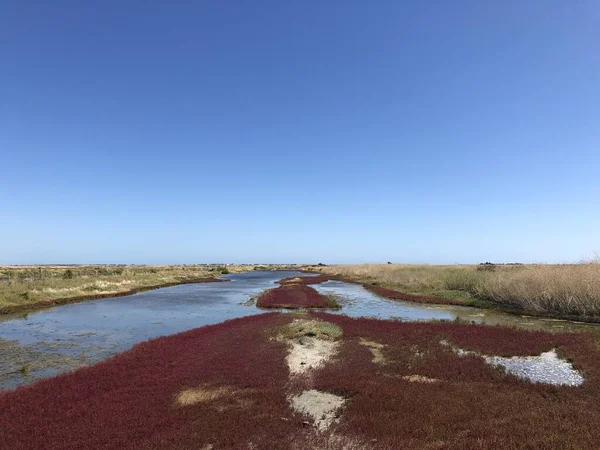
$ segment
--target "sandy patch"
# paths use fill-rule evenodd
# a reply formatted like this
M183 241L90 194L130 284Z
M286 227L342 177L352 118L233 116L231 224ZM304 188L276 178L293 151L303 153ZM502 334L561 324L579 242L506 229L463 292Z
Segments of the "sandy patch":
M341 328L334 324L317 320L297 319L284 328L279 338L285 340L289 346L289 353L285 359L290 371L290 376L305 374L312 370L322 366L336 353L338 344L335 340L343 334ZM317 430L327 429L335 419L338 411L346 400L342 397L312 389L287 398L293 410L313 419Z
M285 340L289 346L289 350L286 360L288 366L291 374L303 374L310 370L321 366L334 355L337 349L337 343L333 340L342 335L342 330L334 324L315 320L297 319L283 329L280 338Z
M286 358L289 369L292 374L301 374L321 366L335 354L337 346L335 342L324 340L314 336L303 336L290 341L291 348Z
M345 398L328 393L318 391L313 389L305 391L298 395L291 397L290 402L294 410L310 417L314 420L317 429L322 430L327 429L333 422L336 418L337 411L342 407L345 402Z
M385 345L364 339L365 338L360 338L360 345L367 347L370 351L373 357L371 362L378 364L386 364L386 361L382 351L385 347Z

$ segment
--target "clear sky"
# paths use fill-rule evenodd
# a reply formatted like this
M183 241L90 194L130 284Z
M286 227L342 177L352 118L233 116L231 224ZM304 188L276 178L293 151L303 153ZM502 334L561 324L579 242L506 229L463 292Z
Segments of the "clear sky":
M0 264L51 263L337 262L477 263L483 261L574 262L600 249L600 4L597 0L317 1L48 1L8 0L0 3Z

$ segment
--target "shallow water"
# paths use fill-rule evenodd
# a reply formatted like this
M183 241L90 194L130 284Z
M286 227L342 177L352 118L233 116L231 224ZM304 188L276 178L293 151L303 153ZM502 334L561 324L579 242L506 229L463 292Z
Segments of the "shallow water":
M8 317L0 322L0 389L9 389L82 366L95 363L130 348L135 344L155 337L172 334L206 325L219 323L231 319L265 312L253 306L242 305L264 290L275 286L276 281L286 277L307 276L296 271L253 271L223 276L232 281L220 283L187 284L144 292L128 296L89 301L56 307L25 315Z
M34 381L98 362L130 348L135 344L155 337L172 334L198 327L217 323L234 318L263 313L248 301L264 290L273 287L278 279L308 275L293 271L255 271L224 276L231 282L181 285L127 296L90 301L56 307L29 314L7 316L0 321L0 389L11 389ZM383 299L372 294L360 286L336 281L331 281L314 286L319 292L337 295L343 307L338 313L356 317L392 318L404 320L466 320L480 323L510 325L528 328L562 330L580 327L584 330L594 326L569 322L527 318L466 307L427 305Z
M398 319L408 321L439 320L459 320L479 324L513 326L525 329L553 331L600 331L600 325L593 324L504 313L503 312L472 307L451 305L441 305L407 302L382 298L370 292L359 285L337 281L328 281L312 287L323 294L334 294L342 306L340 313L353 317L369 317L385 319Z

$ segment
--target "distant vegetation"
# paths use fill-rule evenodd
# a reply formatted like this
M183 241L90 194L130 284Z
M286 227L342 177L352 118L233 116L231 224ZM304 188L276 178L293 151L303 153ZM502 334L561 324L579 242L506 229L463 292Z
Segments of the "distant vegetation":
M14 308L62 299L88 296L92 298L108 294L116 294L149 287L205 279L210 279L223 274L252 270L254 266L231 266L191 265L163 266L113 265L75 266L56 266L22 267L12 266L0 267L0 311L10 310Z
M217 267L211 267L209 270L209 272L218 272L221 274L228 274L232 273L228 270L228 268L224 266L219 266Z
M365 283L369 283L413 294L438 296L453 300L456 304L474 304L479 300L489 301L502 305L508 305L533 312L600 318L600 265L597 260L577 264L563 265L528 265L516 264L502 265L494 264L443 266L386 264L376 265L342 265L322 267L311 267L311 269L325 274L336 275Z

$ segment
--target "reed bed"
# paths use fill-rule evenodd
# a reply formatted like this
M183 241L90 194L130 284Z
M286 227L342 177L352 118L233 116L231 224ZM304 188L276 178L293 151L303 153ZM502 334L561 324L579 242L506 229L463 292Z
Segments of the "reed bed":
M563 265L457 265L453 266L378 264L328 266L311 268L324 274L328 274L366 283L375 283L382 286L407 292L457 298L457 303L468 303L468 299L479 299L520 308L534 312L587 317L600 317L600 263L582 263Z

